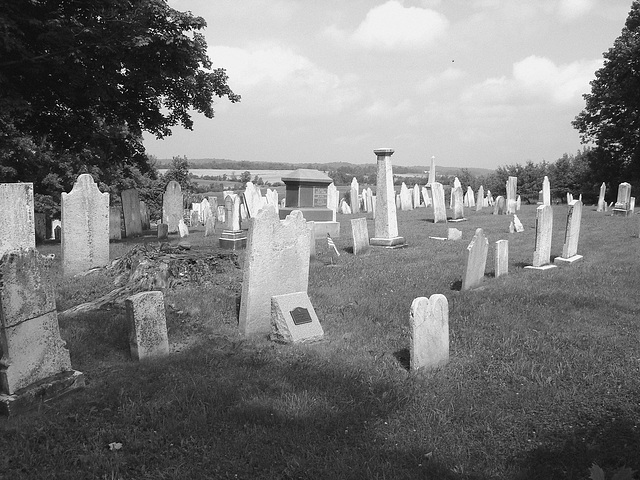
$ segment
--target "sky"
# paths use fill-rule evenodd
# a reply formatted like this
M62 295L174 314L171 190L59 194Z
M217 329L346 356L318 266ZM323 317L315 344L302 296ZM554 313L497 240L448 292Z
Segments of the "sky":
M146 152L163 160L175 156L295 163L340 161L362 164L375 162L374 148L393 148L392 164L429 166L432 155L440 166L494 168L515 163L554 161L565 153L574 154L581 148L580 136L570 123L585 106L582 95L590 91L589 83L603 63L603 56L620 34L633 1L627 0L168 0L170 7L204 17L208 25L204 32L213 66L227 70L229 87L243 99L235 104L216 98L214 119L195 113L193 132L176 126L173 135L162 140L145 135Z

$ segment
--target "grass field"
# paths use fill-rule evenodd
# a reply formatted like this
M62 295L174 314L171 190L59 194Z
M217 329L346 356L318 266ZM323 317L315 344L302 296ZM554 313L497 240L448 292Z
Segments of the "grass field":
M236 267L215 281L165 292L171 356L157 361L137 363L130 360L124 312L116 308L61 322L61 333L70 350L72 365L86 375L87 388L19 417L0 420L0 479L339 479L588 479L594 462L603 469L608 480L623 466L640 471L640 342L638 290L640 286L639 217L610 217L585 206L578 253L584 255L582 262L542 273L523 269L532 261L535 236L535 206L524 206L519 215L526 232L508 234L509 216L492 216L489 210L467 212L468 221L451 225L464 231L461 242L429 240L428 236L446 236L446 225L432 223L430 208L398 213L399 231L407 240L408 248L397 250L374 249L369 256L355 257L350 252L350 219L365 215L339 216L342 235L334 240L342 254L331 266L328 246L319 240L310 272L309 294L325 331L325 341L313 345L291 346L238 336L237 312L242 272ZM412 373L408 371L409 309L414 297L445 294L450 308L450 364L435 371ZM483 289L459 292L467 246L477 227L482 227L491 244ZM103 272L76 279L58 280L57 297L59 311L111 291L112 279ZM509 239L509 276L493 278L493 242ZM552 256L561 254L566 218L566 206L555 206ZM193 248L217 251L217 240L196 229L189 238ZM132 243L111 244L112 259L122 255ZM44 245L41 253L59 253L59 245Z

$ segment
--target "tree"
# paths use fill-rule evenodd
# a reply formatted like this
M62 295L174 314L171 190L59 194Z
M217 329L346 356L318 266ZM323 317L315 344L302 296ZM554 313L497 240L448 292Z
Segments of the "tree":
M4 2L0 12L0 166L0 181L34 181L37 192L46 193L70 188L78 173L89 171L98 182L109 185L127 175L126 169L135 169L145 175L153 170L142 145L142 132L149 132L159 138L169 135L174 125L192 129L191 109L213 118L213 97L227 97L232 103L241 100L227 85L225 69L213 69L201 30L206 26L205 19L170 8L164 0L78 0L52 1L33 0L28 2Z
M604 55L604 65L595 74L595 78L591 83L591 93L584 95L586 107L573 121L574 127L579 130L583 143L593 144L593 151L588 154L592 173L600 180L616 184L621 181L640 181L640 0L634 0L624 28L612 47Z
M172 160L170 167L164 175L164 182L165 184L173 180L179 183L183 192L189 192L193 190L193 185L190 179L189 164L186 156L181 157L175 156Z

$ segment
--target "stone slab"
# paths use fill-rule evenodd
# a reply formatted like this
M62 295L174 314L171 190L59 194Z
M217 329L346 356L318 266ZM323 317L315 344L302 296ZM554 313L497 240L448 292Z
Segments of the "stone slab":
M410 315L411 342L410 347L410 368L415 371L422 368L429 369L445 365L449 360L449 310L447 297L440 294L435 294L428 298L422 297L414 299L411 306Z
M169 348L163 292L157 291L145 291L128 297L125 301L126 315L129 328L129 342L132 359L141 360L169 354Z
M526 266L523 268L527 269L538 270L542 271L549 270L555 268L557 268L557 266L552 264L547 264L549 265L544 265L539 267L533 266Z
M371 238L369 242L371 246L383 247L392 248L398 248L407 246L406 241L404 237L398 237L388 238L379 238L375 237Z
M583 259L583 255L575 255L568 258L558 257L557 256L554 260L554 264L560 265L567 264L571 264Z
M269 339L284 343L308 343L321 340L324 336L324 332L316 313L306 292L295 292L295 293L273 296L271 299L271 325L272 331Z
M352 229L353 249L354 255L362 255L368 253L370 249L368 227L366 218L362 217L363 218L352 219L351 222Z
M123 190L121 193L121 197L125 231L125 235L128 239L142 235L142 223L140 203L138 191L135 188Z
M0 226L0 254L16 249L25 248L35 248L35 219L34 208L33 187L33 183L2 183L0 186Z

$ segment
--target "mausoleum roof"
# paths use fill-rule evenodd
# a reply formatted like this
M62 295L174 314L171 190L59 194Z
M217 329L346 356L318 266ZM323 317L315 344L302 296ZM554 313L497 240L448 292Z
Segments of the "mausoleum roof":
M306 183L304 182L315 183L324 183L329 184L333 182L333 181L329 176L322 172L318 170L312 169L298 169L282 176L281 178L284 183L288 181L295 182L299 182Z

